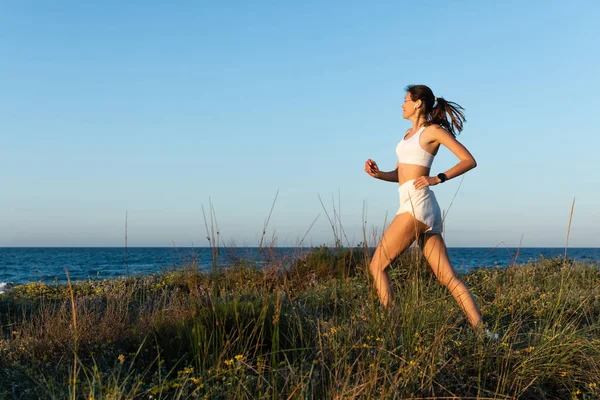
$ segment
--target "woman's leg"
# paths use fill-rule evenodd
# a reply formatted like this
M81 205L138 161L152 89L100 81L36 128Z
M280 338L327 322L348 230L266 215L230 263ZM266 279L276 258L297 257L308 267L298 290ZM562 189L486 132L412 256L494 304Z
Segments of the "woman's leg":
M469 289L464 282L457 277L450 263L444 241L440 234L425 234L421 236L420 244L424 255L432 269L438 280L448 288L466 315L471 325L476 328L480 328L482 321L481 315L474 298Z
M408 248L415 240L420 232L428 227L421 222L417 220L410 213L406 212L396 216L383 235L375 251L369 267L374 280L380 301L387 308L393 301L393 292L391 287L389 275L387 270L392 259Z

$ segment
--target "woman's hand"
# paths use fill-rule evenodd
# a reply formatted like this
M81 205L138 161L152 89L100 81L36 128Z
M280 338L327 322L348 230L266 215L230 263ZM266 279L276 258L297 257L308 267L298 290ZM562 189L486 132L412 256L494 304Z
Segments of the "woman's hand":
M380 171L375 161L368 159L365 163L365 171L371 176L375 178L378 178Z
M426 176L422 176L420 177L415 179L413 183L415 188L419 190L429 186L433 186L438 184L439 182L440 184L440 180L437 176L431 177Z

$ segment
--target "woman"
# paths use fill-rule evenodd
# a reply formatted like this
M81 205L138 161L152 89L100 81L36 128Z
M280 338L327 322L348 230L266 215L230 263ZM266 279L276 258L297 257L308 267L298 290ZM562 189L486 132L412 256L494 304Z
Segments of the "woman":
M423 85L411 85L405 89L407 93L403 105L403 118L410 120L412 125L396 148L398 159L397 169L389 172L381 172L374 160L368 159L365 164L365 171L373 177L386 181L399 183L400 207L395 217L385 232L377 247L370 264L370 271L373 276L380 301L386 307L393 304L393 294L387 269L391 260L404 251L417 239L425 257L439 281L448 288L466 315L471 325L479 331L482 326L481 314L469 289L457 276L449 261L445 244L441 235L442 227L442 217L440 208L433 193L429 187L439 184L463 174L476 166L476 161L467 149L454 138L461 131L465 120L462 107L455 103L435 97L431 89ZM430 170L433 160L441 145L445 146L461 160L450 169L435 176L430 176Z

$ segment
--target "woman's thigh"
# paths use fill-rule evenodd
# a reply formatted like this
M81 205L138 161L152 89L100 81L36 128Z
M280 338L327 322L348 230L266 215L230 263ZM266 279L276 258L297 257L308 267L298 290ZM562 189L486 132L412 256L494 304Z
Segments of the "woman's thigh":
M410 213L407 212L396 215L394 219L384 233L380 242L377 247L374 258L379 259L391 260L405 250L419 237L420 233L428 229L428 226L417 220Z

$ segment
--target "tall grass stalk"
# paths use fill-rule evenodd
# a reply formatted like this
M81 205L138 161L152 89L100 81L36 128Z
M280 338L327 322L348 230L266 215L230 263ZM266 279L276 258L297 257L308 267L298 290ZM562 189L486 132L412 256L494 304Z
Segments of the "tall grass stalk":
M124 261L126 269L126 276L129 276L128 259L128 241L127 234L128 229L127 225L128 221L128 212L126 209L125 226L125 242L124 257Z
M310 225L309 227L298 244L298 247L301 248L303 244L306 237L316 222L320 216L320 214L317 215L317 216Z
M219 254L220 243L219 242L220 236L220 232L218 228L216 216L214 208L209 197L209 206L210 228L207 222L206 214L203 205L201 206L203 215L204 222L207 234L206 238L208 242L211 249L212 259L212 267L213 273L217 273L217 258ZM216 236L215 233L215 225L217 225L216 228Z
M575 201L575 199L574 197L572 204L572 205L570 213L566 239L565 248L564 260L566 263L567 255L568 243L571 229L572 217L573 217Z
M334 241L336 249L342 246L342 244L339 236L339 232L337 230L337 223L330 217L324 204L321 198L320 194L316 195L318 196L320 203L324 211L332 230L334 237Z
M78 354L79 336L77 328L77 312L75 303L75 299L69 273L67 268L65 268L66 277L67 277L69 291L71 304L72 318L72 326L74 347L73 352L74 357L73 360L73 365L72 398L74 400L76 399L77 378L78 374L78 367L77 362Z
M261 238L259 244L259 252L262 252L263 246L264 236L265 238L267 228L273 211L275 206L276 201L279 193L279 189L278 189L275 196L271 207L268 216L265 220L265 222L262 231Z

